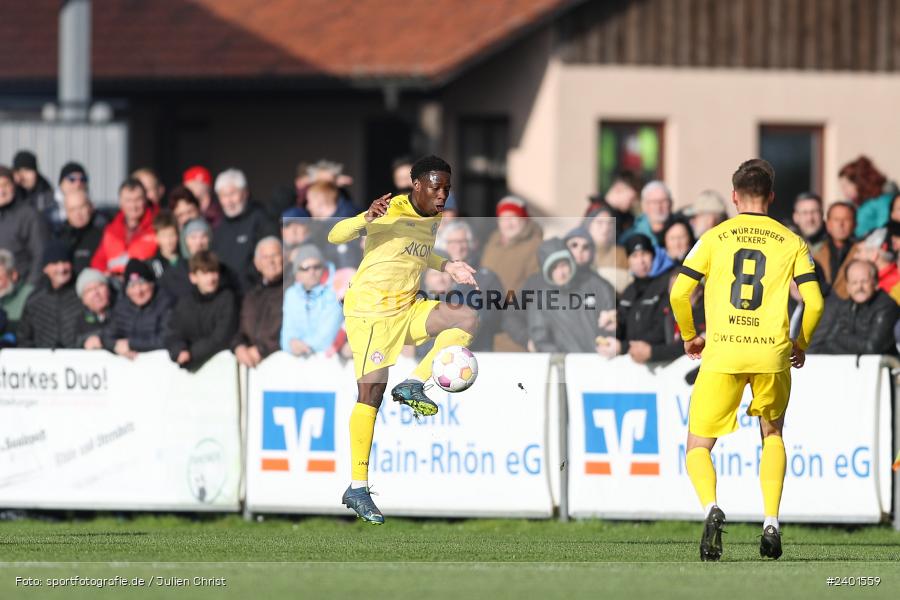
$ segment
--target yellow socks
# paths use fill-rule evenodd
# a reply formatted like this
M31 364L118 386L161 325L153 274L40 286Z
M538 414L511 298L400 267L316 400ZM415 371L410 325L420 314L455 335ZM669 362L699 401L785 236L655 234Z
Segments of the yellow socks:
M760 468L760 480L764 504L764 515L768 517L778 517L786 469L786 453L782 438L778 436L771 435L763 438Z
M707 509L712 505L716 503L716 473L714 468L709 450L705 448L695 448L686 453L686 465L688 474L702 505Z
M354 407L350 420L350 437L352 468L351 473L352 481L367 482L369 459L378 409L363 403L357 402Z
M423 382L427 381L431 377L433 360L442 349L455 345L466 347L472 343L473 336L460 328L451 328L438 334L432 348L421 361L413 372L413 377Z

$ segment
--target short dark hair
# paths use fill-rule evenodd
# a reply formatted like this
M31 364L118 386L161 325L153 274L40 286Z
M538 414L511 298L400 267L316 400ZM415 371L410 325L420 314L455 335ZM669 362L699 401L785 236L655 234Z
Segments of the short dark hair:
M756 198L768 198L773 192L775 176L774 170L770 163L762 159L751 159L742 163L732 177L733 188L738 193Z
M632 170L623 169L614 173L608 189L612 187L616 183L620 182L632 188L637 194L643 187L639 177Z
M202 272L219 272L220 268L220 262L217 256L212 252L208 250L202 250L193 255L189 261L189 273Z
M0 178L6 178L10 180L10 182L15 182L14 176L12 170L4 166L0 165Z
M392 165L391 170L395 170L400 167L407 165L413 165L412 157L404 155L396 158L392 161Z
M177 222L172 213L168 210L162 210L153 218L153 225L154 231L158 232L163 229L168 228L175 228L177 231Z
M141 181L133 177L128 177L120 186L118 191L120 195L123 190L127 190L131 191L139 189L143 193L146 199L146 190Z
M412 165L411 172L411 179L415 180L424 174L433 171L451 173L451 167L445 160L433 155L429 155L419 159Z
M795 211L798 204L803 201L812 200L818 203L820 208L822 208L823 204L821 196L813 192L809 191L804 191L799 194L795 199L793 207Z
M857 207L850 201L844 200L840 200L832 203L828 208L826 212L826 220L829 218L831 213L834 208L840 206L846 208L851 211L855 221L856 217Z
M200 207L199 201L190 189L183 185L178 185L170 191L167 197L167 205L170 209L174 209L179 202L186 202L195 206L199 209Z

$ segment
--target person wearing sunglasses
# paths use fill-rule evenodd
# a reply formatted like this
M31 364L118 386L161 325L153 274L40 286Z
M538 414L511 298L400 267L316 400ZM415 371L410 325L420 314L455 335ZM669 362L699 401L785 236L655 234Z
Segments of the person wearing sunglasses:
M322 253L314 244L304 244L294 251L293 257L294 271L293 282L284 294L283 323L281 333L281 350L297 356L303 357L323 352L331 346L341 327L343 319L342 308L331 286L323 278L326 266Z

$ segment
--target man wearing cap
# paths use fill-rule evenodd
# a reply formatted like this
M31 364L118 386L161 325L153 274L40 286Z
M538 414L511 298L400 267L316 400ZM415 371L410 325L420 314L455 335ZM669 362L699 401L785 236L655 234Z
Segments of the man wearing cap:
M613 329L602 329L600 325L600 313L615 309L615 292L611 285L589 270L579 270L577 261L562 239L552 238L543 242L539 249L544 288L538 292L546 296L541 304L531 303L527 308L528 333L536 352L595 352L599 335L612 335Z
M496 206L497 230L492 233L485 245L481 264L495 272L506 290L518 290L529 276L540 271L537 259L537 250L542 241L542 232L539 226L530 219L525 201L517 196L505 196Z
M342 308L331 286L322 282L322 276L326 267L322 254L317 247L311 244L303 244L294 252L294 279L284 296L283 323L280 339L282 350L297 356L306 356L323 352L331 346L343 322Z
M13 172L5 167L0 166L0 248L4 248L13 253L16 265L22 279L35 285L42 279L42 273L38 267L47 237L46 225L36 210L22 199L17 197Z
M67 247L59 241L53 240L46 245L43 255L43 268L44 280L37 290L27 300L17 334L19 346L31 348L75 348L75 331L81 308L81 303L76 293L72 275L71 258Z
M19 189L20 197L42 215L57 207L52 186L49 182L38 170L37 157L31 151L21 150L14 157L12 167L16 184Z
M126 358L134 359L139 352L146 352L165 348L164 339L172 307L172 298L167 294L157 289L155 278L152 268L141 260L133 258L128 261L124 271L124 297L120 297L113 309L109 324L100 335L104 348Z
M89 178L85 169L79 162L67 162L61 169L58 181L58 187L54 194L56 204L46 210L45 215L51 230L55 232L65 220L64 197L73 191L82 191L87 193L89 189Z
M705 232L723 222L726 218L727 214L724 200L718 192L711 190L703 190L693 204L685 208L682 212L684 216L689 218L692 229L695 237L698 238Z
M121 275L130 259L146 260L153 257L158 247L155 232L153 228L153 212L148 209L145 191L140 181L129 177L119 188L119 202L120 210L112 221L104 230L103 236L91 263L91 267L107 274Z
M205 167L197 165L189 168L183 173L183 185L189 189L198 200L201 214L213 228L218 227L224 216L221 205L212 190L212 177L210 171Z
M95 210L86 190L72 190L64 197L64 205L66 220L61 226L57 237L69 247L73 258L73 276L77 277L83 269L88 267L102 239L104 229L107 224L106 218Z
M90 350L102 349L102 335L104 328L108 325L112 306L112 296L107 277L99 271L87 267L78 275L75 286L76 292L82 303L82 312L76 327L76 347Z
M655 247L650 239L642 234L635 234L625 244L629 267L634 280L624 291L618 307L616 340L610 340L605 355L628 354L634 362L642 363L673 360L679 356L682 350L682 343L667 336L666 315L669 305L668 298L669 280L672 273L670 269L656 276L651 276L651 270L656 252L664 251Z

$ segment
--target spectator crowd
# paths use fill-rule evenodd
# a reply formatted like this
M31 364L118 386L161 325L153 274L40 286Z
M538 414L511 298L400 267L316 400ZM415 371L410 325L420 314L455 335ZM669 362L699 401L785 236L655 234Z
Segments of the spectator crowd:
M296 355L351 356L343 329L342 298L362 257L363 243L328 245L327 233L334 221L365 211L369 202L354 203L349 190L352 180L337 163L324 160L300 166L293 185L264 204L253 200L245 173L233 168L214 175L202 165L185 169L180 183L169 190L151 168L136 169L118 188L118 211L107 213L92 205L88 170L74 161L61 168L55 187L40 172L36 155L24 149L14 156L11 169L0 166L0 347L104 349L127 358L152 350L166 350L174 363L193 371L221 350L232 350L240 363L252 368L278 349ZM472 348L477 351L586 352L611 357L625 353L638 363L669 361L682 355L682 340L669 303L669 292L681 263L701 234L728 218L725 200L711 189L677 212L668 185L657 180L642 184L629 172L620 172L602 195L591 197L583 218L571 220L564 232L531 217L527 200L514 195L499 198L491 225L459 214L455 197L448 199L434 251L475 266L477 287L456 284L448 274L430 270L423 275L420 294L477 309L481 323ZM837 173L843 198L825 205L819 195L806 191L794 198L790 227L808 242L826 303L825 315L809 349L812 354L895 354L900 337L900 192L866 157L858 157ZM395 192L408 193L411 161L398 158L393 169ZM691 297L698 329L703 332L703 285ZM795 325L804 307L795 288L786 311ZM405 352L423 356L428 345Z

